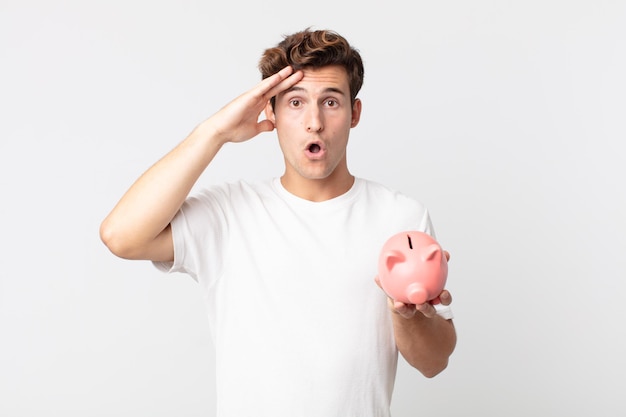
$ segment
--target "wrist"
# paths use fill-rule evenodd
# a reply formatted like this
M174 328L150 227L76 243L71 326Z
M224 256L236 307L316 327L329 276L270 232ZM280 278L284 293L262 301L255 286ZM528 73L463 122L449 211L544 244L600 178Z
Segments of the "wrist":
M204 142L208 144L212 147L219 149L226 143L229 141L226 135L217 128L210 118L197 125L193 132L191 136L200 141Z

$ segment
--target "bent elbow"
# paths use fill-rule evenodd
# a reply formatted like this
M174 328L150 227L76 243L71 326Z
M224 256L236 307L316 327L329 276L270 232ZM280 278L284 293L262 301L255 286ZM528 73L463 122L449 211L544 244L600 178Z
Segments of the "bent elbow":
M132 252L131 247L128 243L128 240L121 235L105 220L100 226L99 233L100 238L104 245L115 255L121 258L128 259L132 259Z
M422 374L425 377L430 379L435 377L445 370L447 368L448 364L448 360L447 359L436 365L432 365L427 367L417 368Z

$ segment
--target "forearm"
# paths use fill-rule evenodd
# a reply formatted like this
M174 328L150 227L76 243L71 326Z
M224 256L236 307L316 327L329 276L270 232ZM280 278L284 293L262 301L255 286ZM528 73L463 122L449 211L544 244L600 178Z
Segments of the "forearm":
M447 320L437 315L429 318L418 312L412 317L406 318L396 312L392 312L394 332L397 346L400 352L407 362L428 377L433 377L447 367L448 360L456 345L456 332L452 320Z
M209 119L196 127L186 139L146 171L127 191L103 222L100 231L102 239L112 252L121 257L135 259L144 257L143 250L167 227L200 176L223 145L214 133Z

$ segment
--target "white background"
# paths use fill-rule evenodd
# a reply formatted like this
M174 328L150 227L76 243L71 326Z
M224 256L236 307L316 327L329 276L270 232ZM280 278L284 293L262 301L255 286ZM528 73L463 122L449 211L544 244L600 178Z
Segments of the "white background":
M256 66L263 49L280 41L283 35L309 26L339 30L362 52L366 67L362 122L352 133L348 156L354 174L385 183L423 201L430 209L439 240L452 254L449 283L453 295L459 342L448 369L432 381L424 378L401 361L393 405L394 416L625 416L623 375L625 371L626 210L624 141L626 137L626 2L622 1L321 1L63 1L0 0L0 255L0 416L211 416L214 408L213 360L205 313L195 282L186 276L161 274L148 263L115 259L99 241L98 225L133 180L180 141L199 122L260 79ZM225 148L198 184L280 175L283 163L273 134L265 134L254 141Z

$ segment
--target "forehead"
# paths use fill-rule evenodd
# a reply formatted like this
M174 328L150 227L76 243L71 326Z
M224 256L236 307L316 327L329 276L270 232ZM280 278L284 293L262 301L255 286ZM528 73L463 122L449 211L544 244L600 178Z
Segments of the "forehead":
M289 90L310 92L312 93L329 90L334 90L339 91L349 96L349 85L347 72L344 67L335 65L318 68L306 68L302 70L304 77L295 85Z

